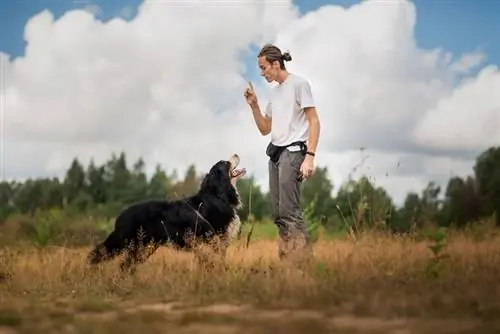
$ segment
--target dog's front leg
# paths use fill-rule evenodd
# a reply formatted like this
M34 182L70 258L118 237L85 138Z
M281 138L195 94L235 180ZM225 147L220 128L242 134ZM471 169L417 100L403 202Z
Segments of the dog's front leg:
M224 249L224 253L231 243L237 238L241 231L241 222L240 217L236 214L235 213L235 217L228 226L227 230L222 239L222 244Z
M232 222L228 226L225 232L220 235L214 237L209 243L209 251L212 255L205 255L212 259L212 261L215 261L221 264L224 263L227 257L227 250L231 244L236 238L241 228L241 223L240 219L238 215L236 215Z

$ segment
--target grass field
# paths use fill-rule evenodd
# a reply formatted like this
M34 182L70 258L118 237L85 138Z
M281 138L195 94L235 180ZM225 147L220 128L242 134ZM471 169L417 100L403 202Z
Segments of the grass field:
M135 276L119 276L117 261L110 262L94 271L86 271L83 264L87 249L16 247L0 248L0 333L158 333L315 333L494 333L500 326L495 319L500 319L500 237L490 237L477 240L460 235L449 235L439 258L430 250L428 241L417 241L413 238L367 235L355 242L349 239L319 240L315 246L315 263L309 268L301 271L277 260L277 242L271 239L271 229L255 231L262 238L251 242L247 250L244 240L230 248L228 258L229 268L206 271L196 265L191 254L175 252L163 247L139 268Z

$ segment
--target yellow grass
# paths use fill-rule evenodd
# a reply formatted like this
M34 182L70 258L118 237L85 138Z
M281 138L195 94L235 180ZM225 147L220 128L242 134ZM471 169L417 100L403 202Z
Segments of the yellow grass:
M372 332L388 333L401 328L410 328L417 333L432 332L451 333L463 326L481 333L497 325L488 321L500 317L500 237L475 242L462 236L449 237L445 251L450 256L442 261L437 278L431 275L428 268L433 255L427 247L428 242L416 242L408 238L383 236L366 236L356 242L345 240L319 241L315 247L315 261L310 268L300 270L277 261L277 241L264 240L251 243L247 250L242 243L231 247L228 254L229 269L218 268L208 271L197 266L191 254L177 252L163 247L144 264L139 267L135 276L119 276L118 261L109 262L92 271L86 270L83 263L89 249L43 248L5 248L0 250L0 333L36 331L46 333L56 332L73 333L135 333L142 330L154 333L267 333L284 330L288 333L314 332L319 334L333 332L337 333ZM442 320L424 321L410 320L431 318ZM386 320L394 316L402 320Z

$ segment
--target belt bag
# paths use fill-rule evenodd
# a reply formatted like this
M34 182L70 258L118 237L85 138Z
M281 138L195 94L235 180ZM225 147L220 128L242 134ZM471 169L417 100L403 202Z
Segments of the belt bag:
M305 142L301 141L297 141L285 146L277 146L271 143L269 143L266 150L266 154L270 159L273 163L277 163L283 151L287 148L293 146L299 146L301 151L304 155L307 151L307 146Z

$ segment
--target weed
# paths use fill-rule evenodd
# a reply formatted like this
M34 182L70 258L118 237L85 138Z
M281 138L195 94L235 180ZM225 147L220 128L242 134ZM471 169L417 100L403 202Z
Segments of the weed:
M426 270L429 276L433 278L437 278L441 273L443 264L443 260L448 258L449 256L446 252L446 242L447 232L445 228L441 227L433 231L428 233L428 235L430 242L428 245L429 250L432 252L432 256L429 262Z
M317 196L316 194L312 201L308 203L308 204L303 211L304 219L306 223L308 232L310 236L312 243L316 243L319 239L320 229L322 225L321 219L318 218L315 214L316 207L317 203Z

